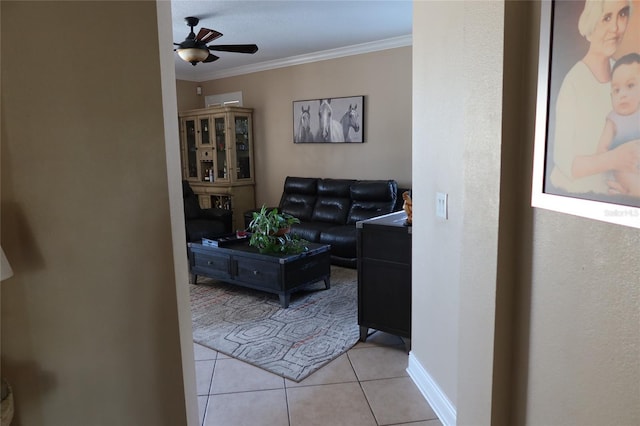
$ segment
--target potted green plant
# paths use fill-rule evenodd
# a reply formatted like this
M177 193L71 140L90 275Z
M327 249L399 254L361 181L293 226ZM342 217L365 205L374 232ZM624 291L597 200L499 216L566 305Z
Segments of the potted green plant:
M261 253L277 253L288 254L299 253L307 250L304 239L303 241L297 236L288 232L291 225L296 223L300 223L299 219L289 214L280 211L276 208L269 210L264 204L259 211L253 213L253 218L249 225L249 230L251 234L249 245L253 246L259 249Z

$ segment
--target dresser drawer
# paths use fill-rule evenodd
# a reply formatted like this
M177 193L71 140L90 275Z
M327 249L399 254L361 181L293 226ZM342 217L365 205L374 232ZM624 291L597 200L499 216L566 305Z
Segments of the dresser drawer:
M251 258L235 257L236 269L234 279L242 281L250 284L254 284L266 289L280 290L280 266L278 263L263 261Z
M192 251L192 273L205 275L212 278L222 279L222 280L231 278L231 260L230 256L223 254L219 254L205 253L197 251Z
M366 228L361 234L361 258L373 259L401 263L410 263L411 259L411 235L404 233L396 233L385 230Z

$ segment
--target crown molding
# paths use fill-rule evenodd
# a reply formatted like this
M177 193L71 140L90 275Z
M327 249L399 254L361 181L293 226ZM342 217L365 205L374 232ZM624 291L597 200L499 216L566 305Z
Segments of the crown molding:
M406 35L382 40L333 49L295 56L277 60L269 61L217 71L205 74L195 80L188 78L182 78L178 75L178 79L200 82L235 76L257 72L303 64L349 56L374 52L389 49L410 46L412 45L412 35Z

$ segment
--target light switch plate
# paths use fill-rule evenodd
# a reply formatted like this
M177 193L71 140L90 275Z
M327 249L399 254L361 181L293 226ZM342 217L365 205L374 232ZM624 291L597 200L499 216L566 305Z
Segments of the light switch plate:
M448 219L448 196L446 193L436 192L436 216L444 219Z

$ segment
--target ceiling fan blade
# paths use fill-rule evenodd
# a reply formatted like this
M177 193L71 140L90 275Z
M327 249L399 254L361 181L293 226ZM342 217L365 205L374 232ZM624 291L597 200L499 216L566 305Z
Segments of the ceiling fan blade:
M209 54L209 55L206 59L201 62L205 63L212 62L218 60L219 58L218 56L211 54Z
M202 27L196 36L196 40L200 41L204 43L207 43L216 39L222 36L223 34L217 31L209 29Z
M254 44L235 44L233 45L215 45L207 46L209 50L229 52L255 54L258 50L258 46Z

